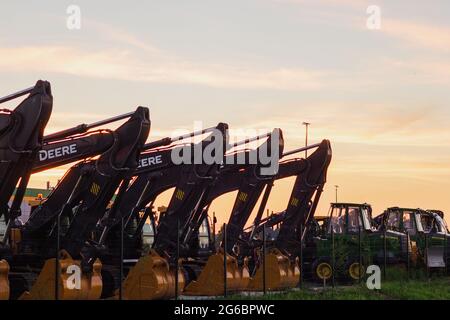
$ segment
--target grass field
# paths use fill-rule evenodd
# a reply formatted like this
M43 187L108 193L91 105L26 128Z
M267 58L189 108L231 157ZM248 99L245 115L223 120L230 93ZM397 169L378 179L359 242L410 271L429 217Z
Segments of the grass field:
M367 289L364 280L361 284L336 286L334 289L330 286L323 287L311 286L306 285L302 288L280 293L267 293L266 296L259 295L243 296L233 296L232 299L257 299L280 300L393 300L397 299L406 300L424 300L428 299L441 300L450 300L450 277L438 276L433 276L429 279L421 275L415 275L415 279L408 279L402 271L395 270L391 270L388 274L387 280L381 282L381 290L371 290Z

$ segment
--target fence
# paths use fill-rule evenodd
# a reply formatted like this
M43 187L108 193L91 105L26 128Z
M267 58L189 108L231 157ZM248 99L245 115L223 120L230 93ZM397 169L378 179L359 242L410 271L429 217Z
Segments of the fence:
M359 228L353 232L344 233L332 228L327 232L323 230L307 232L304 237L300 237L289 258L292 265L296 264L299 270L298 283L295 287L323 286L332 288L336 286L362 283L371 275L366 273L367 266L378 266L382 274L382 280L399 279L406 280L420 278L427 279L449 274L450 251L449 238L441 237L431 234L412 235L396 233L388 231L379 231L367 232ZM252 265L262 267L262 286L260 292L264 295L271 291L279 291L280 289L268 287L267 280L270 275L266 269L266 261L268 254L273 252L278 228L264 228L257 236L260 240L256 257L249 257L254 260ZM130 268L126 267L123 262L127 260L124 247L124 220L119 225L118 261L114 267L118 272L118 280L103 279L104 285L115 286L110 281L118 281L117 296L119 300L123 299L123 282ZM66 298L62 296L61 290L62 286L61 251L62 246L60 240L62 231L60 215L56 224L54 295L55 300ZM218 242L219 233L223 235L223 252L228 252L226 234L228 225L224 224L218 234L215 234L215 226L211 227L210 243L214 246ZM227 297L231 294L238 293L229 290L227 272L227 262L228 256L224 254L223 273L223 296ZM182 256L180 252L180 232L178 232L175 254L175 270L182 267L180 263ZM177 299L183 294L183 289L179 285L179 274L175 272L175 287L173 296ZM250 277L254 276L255 267L250 272ZM299 234L304 234L302 226ZM176 226L180 231L180 222ZM217 252L217 248L213 247L213 251Z

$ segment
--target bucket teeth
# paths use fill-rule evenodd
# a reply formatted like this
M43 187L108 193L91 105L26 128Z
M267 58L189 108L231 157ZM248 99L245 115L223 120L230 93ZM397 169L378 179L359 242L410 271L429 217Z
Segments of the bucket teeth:
M123 298L130 300L144 300L167 299L175 297L175 271L170 269L167 261L156 253L153 251L148 255L140 258L136 264L129 272L123 284ZM185 284L184 275L179 270L178 285L179 291L181 292Z
M204 268L196 280L188 284L182 294L189 295L200 295L209 296L222 295L224 292L224 253L219 253L210 256ZM250 279L248 268L245 263L242 268L238 266L237 260L233 257L227 254L227 291L232 292L245 290L248 286Z
M299 283L300 271L297 262L292 263L289 258L278 251L274 251L266 255L266 290L279 290L296 287ZM248 287L248 291L259 291L263 290L263 268L260 266L251 280Z
M62 300L95 300L100 298L102 289L101 266L101 262L97 259L94 263L92 272L88 274L81 271L81 262L77 260L73 260L67 252L62 251L62 255L59 261L60 273L60 278L58 282L59 288L58 298ZM45 263L37 279L29 292L24 292L20 298L22 300L55 300L55 265L56 259L48 259Z
M7 261L5 260L0 260L0 300L8 300L9 298L10 292L8 276L9 270L9 265Z

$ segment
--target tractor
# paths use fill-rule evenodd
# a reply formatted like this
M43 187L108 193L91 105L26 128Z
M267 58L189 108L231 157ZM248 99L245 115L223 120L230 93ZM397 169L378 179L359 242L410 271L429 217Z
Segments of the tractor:
M366 203L331 203L328 216L316 220L318 233L314 234L308 233L305 238L305 247L304 251L305 261L304 270L310 270L312 279L319 281L329 281L333 276L333 270L335 278L344 281L356 281L362 278L367 266L373 264L382 264L385 260L387 264L402 263L406 250L411 251L409 247L403 244L405 239L403 234L398 234L390 231L384 232L376 228L372 219L372 207Z
M412 258L414 263L425 266L433 270L442 269L449 265L450 261L449 252L450 236L442 211L394 207L390 207L383 212L377 219L381 229L401 234L405 238L409 238L413 253Z

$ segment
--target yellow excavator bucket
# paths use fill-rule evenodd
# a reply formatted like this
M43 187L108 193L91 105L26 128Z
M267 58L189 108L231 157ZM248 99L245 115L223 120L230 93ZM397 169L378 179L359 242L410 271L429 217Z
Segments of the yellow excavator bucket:
M292 263L287 256L283 255L278 250L274 250L266 255L265 265L266 271L266 290L279 290L296 287L299 282L300 272L297 262L296 263ZM260 266L251 280L248 287L248 291L259 291L263 290L263 268Z
M0 260L0 300L8 300L9 298L10 292L8 276L9 270L9 266L8 262L4 260Z
M92 273L86 274L81 271L80 261L73 260L66 251L62 251L59 262L60 270L60 278L58 282L59 288L58 298L61 300L95 300L100 298L102 289L101 269L102 265L99 259L94 262ZM20 300L55 300L55 265L56 259L53 258L46 261L36 281L30 291L22 294Z
M123 284L123 299L134 300L144 300L167 299L175 297L175 271L170 269L167 261L152 250L149 255L141 257L134 267L129 272ZM179 271L178 283L179 293L183 290L185 281L183 273Z
M183 292L184 295L198 295L209 296L222 295L224 292L224 253L218 253L209 257L209 258L205 266L196 280L188 284ZM248 267L245 262L242 268L238 267L237 259L227 254L226 268L227 270L226 277L227 275L227 291L231 292L242 291L248 287L250 279Z

